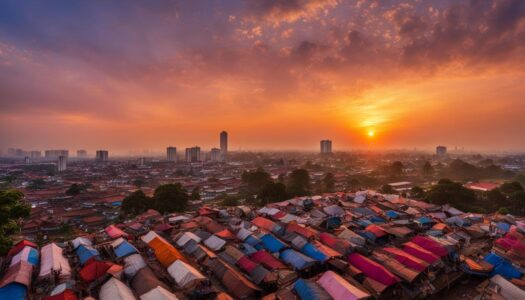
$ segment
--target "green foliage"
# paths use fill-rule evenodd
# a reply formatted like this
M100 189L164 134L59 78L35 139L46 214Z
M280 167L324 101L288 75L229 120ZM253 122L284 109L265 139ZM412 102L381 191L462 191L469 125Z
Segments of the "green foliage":
M333 174L331 173L326 173L323 179L324 191L327 192L333 192L335 187L335 179Z
M237 197L233 197L225 194L223 195L218 198L222 198L221 205L224 206L230 207L237 206L239 205L239 201Z
M161 213L181 212L185 210L189 201L189 197L187 191L182 187L180 183L173 184L167 184L161 185L157 187L154 193L154 208Z
M461 210L467 211L471 211L475 207L477 202L475 193L473 191L466 188L460 183L452 181L448 179L441 179L437 185L432 186L426 194L425 199L428 202L439 205L447 204L448 203L453 206Z
M153 203L152 199L146 196L142 190L139 190L132 193L125 198L122 203L121 210L124 214L128 214L137 215L144 212L152 207Z
M347 179L347 183L352 189L367 188L377 187L379 185L379 181L374 177L366 175L360 174L358 175L350 175Z
M410 197L417 199L423 199L425 196L425 192L422 188L418 186L413 186L410 193Z
M201 198L200 194L200 190L198 186L194 188L193 189L190 196L190 200L200 200Z
M144 186L145 182L144 179L140 178L137 178L133 180L132 183L135 187L140 188L143 186Z
M245 185L246 193L250 195L254 195L258 194L263 187L268 183L272 181L270 174L266 172L261 168L256 169L258 170L252 171L246 171L242 173L241 180Z
M309 172L305 169L294 169L291 173L288 179L288 192L291 197L297 196L304 196L310 194L310 179Z
M517 174L514 178L514 182L515 181L519 182L522 186L525 185L525 173L521 173Z
M430 163L430 162L426 161L422 169L423 175L426 176L432 176L434 173L434 169Z
M477 180L485 178L512 178L516 175L511 172L503 170L501 167L494 165L489 165L485 167L478 167L463 161L460 159L456 159L451 162L447 168L443 168L442 173L443 176L460 180Z
M398 193L392 188L393 187L387 184L386 184L382 186L379 191L384 194L394 194Z
M12 245L12 242L9 236L10 235L18 231L20 228L18 221L21 218L29 217L31 208L29 204L23 202L23 193L17 190L8 190L6 191L0 191L0 255L4 255L9 250Z
M288 194L286 190L286 186L280 182L272 183L274 182L269 182L263 187L258 196L260 206L261 205L266 205L267 203L278 202L283 201L289 198Z
M510 207L512 211L512 214L521 216L525 216L525 192L524 190L513 193L509 198Z
M512 181L514 182L506 182L502 184L499 188L503 194L510 195L517 192L522 191L524 190L523 186L518 182L516 181Z
M44 180L45 179L38 178L32 180L27 187L27 189L32 190L40 190L45 188L46 184Z
M66 190L66 194L72 196L73 196L77 195L86 190L86 187L83 185L75 183L74 183Z
M499 214L506 215L510 213L509 209L506 207L502 207L498 209L497 213Z
M486 192L484 196L485 196L482 200L483 206L487 211L492 212L496 211L499 207L503 207L509 205L509 202L507 198L500 190L500 189L497 188Z
M398 177L403 175L404 165L399 161L395 161L390 167L390 172L392 176L397 177Z

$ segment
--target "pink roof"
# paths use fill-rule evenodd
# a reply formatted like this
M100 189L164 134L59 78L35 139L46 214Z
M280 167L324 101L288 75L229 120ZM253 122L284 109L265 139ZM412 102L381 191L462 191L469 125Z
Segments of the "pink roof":
M439 257L423 248L411 242L406 242L404 246L403 250L408 253L431 264L439 260Z
M9 250L7 256L14 256L27 246L37 249L38 247L37 245L30 241L26 240L22 240Z
M357 253L353 253L348 256L348 262L362 271L366 276L371 278L387 286L393 285L401 280L397 277L386 269L386 268L379 264Z
M422 236L415 236L411 241L416 244L434 254L440 257L443 257L448 255L449 254L446 248L437 242L429 238Z
M366 298L370 296L369 294L365 292L354 286L337 274L332 271L327 271L318 279L317 283L335 300L354 300Z
M387 247L382 249L387 252L395 259L402 264L410 268L421 272L425 270L428 266L428 263L400 249L396 248L393 248Z
M379 226L374 224L371 224L367 226L365 230L372 233L373 234L378 238L380 238L388 234L383 228Z
M114 225L109 225L109 226L105 228L105 231L111 238L126 237L129 235Z
M492 183L488 182L476 182L478 183L473 183L467 184L464 186L470 189L485 191L489 191L495 189L499 187L499 184Z

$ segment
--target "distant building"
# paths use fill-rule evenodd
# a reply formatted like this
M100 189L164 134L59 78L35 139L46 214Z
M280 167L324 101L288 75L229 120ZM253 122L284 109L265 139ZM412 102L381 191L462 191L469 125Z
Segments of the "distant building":
M404 181L400 182L396 182L387 184L392 187L396 192L403 192L410 191L412 188L413 187L412 182L407 181Z
M320 143L320 153L323 154L331 154L332 152L332 141L330 140L321 140Z
M41 151L31 151L30 154L30 158L34 159L38 159L41 158Z
M58 160L57 165L59 173L60 172L65 171L67 168L67 156L61 155L59 157L58 155Z
M222 131L220 134L220 149L222 157L222 160L225 161L227 157L228 151L228 134L226 131Z
M51 160L58 159L59 156L64 156L67 158L69 155L69 151L67 150L45 150L45 154L44 154L46 159Z
M24 163L27 164L28 164L32 161L30 161L30 157L28 156L27 155L24 159Z
M441 156L442 156L446 155L447 151L447 147L443 146L437 146L436 149L436 155Z
M195 147L187 148L186 147L185 154L186 162L197 162L201 161L200 152L200 147L196 146Z
M99 162L104 162L108 161L109 155L107 150L97 150L96 153L96 161Z
M146 157L140 157L138 161L138 165L141 166L145 166L146 162Z
M87 152L88 151L84 150L80 149L82 150L77 150L77 158L86 158L87 156Z
M210 154L210 160L214 162L217 162L222 160L222 151L220 149L216 148L212 148Z
M489 182L470 182L464 185L464 187L465 187L472 190L486 192L493 190L499 187L501 185L500 184Z
M167 160L171 162L176 162L177 160L177 156L176 149L177 151L176 147L169 146L171 147L167 147Z

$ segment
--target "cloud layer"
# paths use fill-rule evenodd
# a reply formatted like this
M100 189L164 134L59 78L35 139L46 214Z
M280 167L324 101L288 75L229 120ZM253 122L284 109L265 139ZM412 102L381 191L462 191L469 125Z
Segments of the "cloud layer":
M525 2L518 0L481 1L357 1L316 0L269 1L156 1L142 2L1 1L0 6L0 130L0 147L15 146L28 148L63 147L92 149L102 147L124 152L128 149L160 149L166 144L214 146L220 129L231 131L233 146L253 149L294 148L314 149L321 138L332 138L340 148L426 147L440 143L484 149L525 149L525 142L518 138L525 129L524 123L518 121L525 109L522 87L525 37ZM365 133L369 128L379 132L373 141L367 139Z

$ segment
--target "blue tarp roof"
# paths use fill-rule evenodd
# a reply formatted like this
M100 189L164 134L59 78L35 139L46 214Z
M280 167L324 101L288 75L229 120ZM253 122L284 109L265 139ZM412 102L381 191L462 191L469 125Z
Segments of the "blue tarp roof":
M259 250L253 247L250 244L244 243L238 248L246 255L250 255L258 251Z
M498 229L506 233L510 230L510 225L508 223L502 222L498 222L497 225Z
M358 234L364 238L373 242L374 241L376 240L376 236L371 232L367 231L357 231Z
M262 235L261 240L264 248L270 252L273 253L278 252L282 249L286 247L286 244L285 244L270 234L267 234L263 236Z
M114 251L117 257L120 258L127 256L134 253L138 253L137 249L127 241L123 241L120 245L115 248Z
M315 264L315 260L292 249L286 249L280 253L279 258L285 262L291 265L297 270L302 270L311 266Z
M491 273L491 276L498 274L504 277L509 280L513 278L519 278L523 275L510 263L502 257L499 256L493 253L490 253L483 259L495 267Z
M425 216L423 216L419 218L415 221L421 224L426 224L435 223L435 221L429 217Z
M35 266L37 266L39 263L39 254L38 250L34 248L30 248L30 250L27 258L27 262ZM21 259L24 260L24 258Z
M466 220L458 216L454 216L449 218L448 218L444 221L448 224L452 224L458 226L462 226L469 225L469 222Z
M332 299L321 287L314 282L302 279L298 279L294 284L293 288L298 295L301 300L328 300Z
M99 254L99 252L95 249L89 246L84 245L81 245L76 249L76 253L78 257L79 255L80 262L82 265L92 257L94 256L98 256Z
M386 213L386 216L390 218L398 218L399 216L399 215L396 211L390 210L389 209Z
M380 217L376 216L372 216L370 219L371 222L374 223L386 223L386 220Z
M0 289L0 299L19 300L23 300L27 299L27 288L23 285L19 283L15 282L13 282L1 288Z
M262 240L260 240L253 235L249 235L245 240L245 243L250 244L248 245L254 246L262 242L260 241Z
M372 223L371 221L363 219L359 220L358 219L357 223L360 227L365 228L369 225L373 224Z
M304 254L318 261L323 262L324 262L330 258L323 253L314 245L310 243L307 243L302 247L301 252Z
M365 216L369 216L376 215L376 213L372 210L370 208L364 207L356 207L358 208L354 208L353 211L360 214Z

